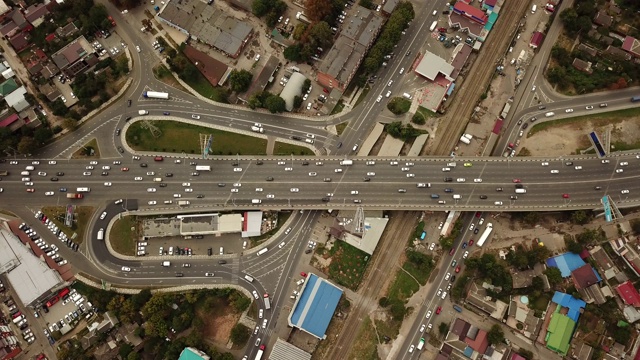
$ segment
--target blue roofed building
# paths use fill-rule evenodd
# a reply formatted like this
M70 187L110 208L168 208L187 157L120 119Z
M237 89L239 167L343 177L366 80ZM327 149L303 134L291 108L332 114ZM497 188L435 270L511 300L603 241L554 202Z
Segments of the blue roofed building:
M586 307L586 303L582 300L573 297L572 295L556 291L552 299L552 303L556 304L555 309L551 305L549 311L550 320L546 329L545 340L548 348L561 354L566 355L570 347L570 343L576 328L577 323L582 310Z
M313 274L308 274L307 280L300 291L300 295L296 301L288 318L289 326L295 327L320 339L326 338L326 331L340 299L343 293L342 290L328 281Z
M555 267L559 269L563 278L569 277L573 271L585 265L584 260L577 254L568 252L568 253L561 254L548 259L547 260L547 267Z
M197 349L190 347L185 347L179 356L179 360L210 360L210 356L209 356L205 353Z

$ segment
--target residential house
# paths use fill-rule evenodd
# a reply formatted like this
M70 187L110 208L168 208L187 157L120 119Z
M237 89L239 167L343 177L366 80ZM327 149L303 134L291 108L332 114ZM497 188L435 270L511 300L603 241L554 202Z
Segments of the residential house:
M599 54L598 53L597 49L583 43L580 43L578 46L578 50L582 52L586 53L593 57L597 56Z
M507 325L517 331L522 333L526 337L533 340L537 337L543 323L542 319L535 316L535 311L529 307L529 298L525 295L516 295L511 297L508 310L508 314L506 322Z
M0 128L9 128L10 132L14 132L26 124L25 123L18 115L19 114L13 113L4 118L0 119Z
M480 329L460 318L456 318L452 323L451 327L441 347L441 353L451 354L455 352L460 356L464 356L471 359L480 359L490 345L487 338L487 331Z
M486 13L482 10L462 1L457 1L453 7L453 12L457 14L461 15L479 24L484 25L487 23L488 17Z
M28 33L18 32L11 36L8 40L10 41L9 42L16 52L20 52L26 48L30 45L31 36Z
M494 299L488 295L484 287L479 287L476 283L472 283L466 299L467 304L469 304L490 315L491 317L501 321L505 314L508 308L508 305L499 299Z
M610 279L614 278L619 271L613 262L613 261L602 247L598 245L589 250L591 256L595 261L598 266L606 279Z
M5 97L19 88L19 86L13 78L12 78L0 83L0 96Z
M74 34L79 31L79 30L76 25L72 22L63 27L59 27L55 30L55 34L59 37L61 38L73 35Z
M12 8L6 4L4 0L0 0L0 23L4 23L6 20L6 19L10 14L12 10Z
M580 315L584 310L586 304L583 300L577 299L568 294L555 291L547 313L547 318L550 318L546 331L547 331L545 338L547 348L565 356L568 353L571 341Z
M209 82L214 86L220 86L224 84L231 70L227 65L190 46L186 45L183 51L185 55L196 67Z
M613 23L613 17L607 14L605 11L602 10L598 12L593 20L594 23L598 25L606 27L610 27Z
M91 45L83 36L81 36L53 54L51 55L51 59L60 70L62 72L69 77L72 77L87 70L97 64L99 60L95 53L95 49Z
M640 276L640 257L637 252L633 245L628 243L628 239L624 237L608 241L613 249L625 262L629 267L630 270L634 272L636 276Z
M637 308L640 308L640 295L635 287L632 282L629 280L621 284L616 287L616 290L621 298L625 304L630 305Z
M624 41L623 42L622 49L637 58L640 58L640 40L630 36L626 36Z
M20 86L20 87L8 95L4 97L5 101L6 101L7 105L14 108L17 113L24 110L31 106L24 96L28 92L24 86Z
M254 95L260 92L265 90L267 85L274 81L274 76L279 68L279 58L270 55L263 66L258 75L252 83L247 92L239 95L239 99L246 102Z
M591 359L593 352L594 351L592 347L588 345L581 341L575 341L572 347L571 352L571 357L574 359L578 360L587 359Z
M50 13L45 4L33 4L24 10L24 15L27 21L33 25L34 27L38 27L44 21L45 16Z
M610 45L609 45L604 52L605 53L621 58L628 61L631 60L631 54L628 53L620 48Z
M595 302L597 304L602 304L606 302L606 298L600 288L599 284L602 280L594 268L590 264L586 264L581 267L571 272L571 277L575 287L586 302L589 303Z
M358 5L353 8L359 16L348 17L337 39L332 47L328 52L324 60L319 66L317 74L317 82L322 86L329 89L336 89L343 93L355 75L357 70L364 59L368 51L375 41L382 28L384 21L376 12Z
M399 4L400 0L387 0L385 3L383 0L382 10L381 8L381 13L386 16L390 16L397 6Z
M591 74L593 71L591 62L582 60L578 58L574 58L573 63L572 61L572 66L578 70L586 73Z
M26 19L22 13L18 10L12 10L12 12L6 16L9 21L5 22L0 28L0 32L5 38L10 38L20 32L27 32L32 29L32 25L28 23Z

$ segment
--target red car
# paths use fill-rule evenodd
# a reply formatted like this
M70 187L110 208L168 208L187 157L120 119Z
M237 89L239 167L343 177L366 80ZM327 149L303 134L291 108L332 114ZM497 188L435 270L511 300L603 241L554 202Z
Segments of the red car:
M29 189L26 189L26 191L31 193L35 192L35 189L31 188L27 188Z
M156 156L154 159L154 161L163 161L163 157L161 156Z
M474 242L473 238L472 240L471 238L468 243L468 246L472 246Z
M122 170L121 171L125 172L130 170L128 169L130 168L124 167L120 169Z
M481 212L476 212L475 215L476 218L480 218L481 216Z
M521 180L519 179L513 179L513 183L521 183Z
M323 92L327 93L328 95L330 93L329 90L328 90L325 88L323 88Z
M442 308L443 307L439 306L436 311L436 314L440 314L442 310Z
M569 194L563 194L562 197L566 199L570 198L569 197Z
M455 272L458 273L459 273L461 268L460 269L460 265L459 265L455 268Z
M455 252L455 247L451 249L449 253L449 255L451 255L452 256Z
M307 277L307 273L303 272L300 273L301 276L306 278Z

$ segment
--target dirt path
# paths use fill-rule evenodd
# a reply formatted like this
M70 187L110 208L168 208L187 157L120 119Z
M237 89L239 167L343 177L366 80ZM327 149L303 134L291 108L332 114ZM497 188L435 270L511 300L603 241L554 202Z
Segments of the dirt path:
M467 123L469 118L481 95L485 90L495 72L487 70L488 64L495 64L508 46L511 37L506 35L512 32L516 24L522 17L530 3L526 1L507 1L502 9L500 19L489 36L489 41L484 44L481 52L468 73L468 77L463 83L458 85L460 90L453 100L456 104L448 109L447 115L442 118L435 135L436 142L430 154L434 155L448 155Z
M352 303L349 318L342 330L340 335L325 359L346 359L356 341L362 321L372 311L376 310L378 297L384 285L403 253L405 249L405 242L410 232L414 230L413 225L419 216L418 212L394 212L390 217L389 223L377 248L374 257L360 287L360 298Z

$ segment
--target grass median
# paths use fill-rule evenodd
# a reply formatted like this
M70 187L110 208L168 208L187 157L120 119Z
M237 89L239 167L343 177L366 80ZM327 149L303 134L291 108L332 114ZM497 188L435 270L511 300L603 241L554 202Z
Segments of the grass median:
M108 240L111 244L112 248L119 254L132 256L136 255L136 239L138 238L137 225L136 219L132 216L125 216L120 219L116 220L111 229Z
M148 126L146 121L139 121L132 124L125 135L128 143L134 150L143 151L152 151L193 154L200 154L200 134L214 135L210 155L266 155L266 149L267 141L256 137L199 126L173 121L156 121L150 120Z
M75 206L74 211L74 220L71 228L64 225L64 219L66 212L66 206L49 206L41 209L44 214L60 229L66 234L68 238L73 239L74 242L81 244L84 239L86 231L86 225L90 223L90 219L95 210L93 207L85 206ZM77 234L75 238L72 237L75 232Z
M631 108L603 113L560 119L542 122L535 124L528 133L526 137L530 137L536 133L542 131L558 126L584 122L587 121L591 121L594 128L600 127L616 123L629 118L640 117L640 108Z
M273 155L314 155L314 152L310 149L306 147L276 141L274 148Z

